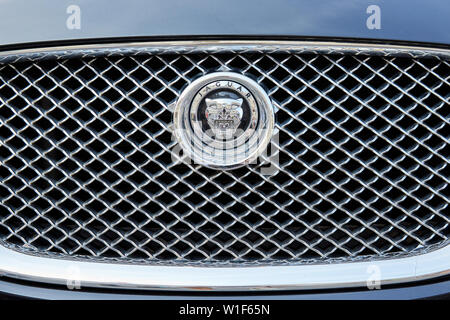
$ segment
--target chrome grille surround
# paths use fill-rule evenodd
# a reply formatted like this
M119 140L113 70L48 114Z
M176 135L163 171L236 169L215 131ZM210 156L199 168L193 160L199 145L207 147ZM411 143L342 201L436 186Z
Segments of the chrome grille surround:
M11 232L2 238L7 247L18 251L41 255L49 252L56 252L58 256L65 258L77 258L86 257L93 261L108 261L112 258L117 262L144 263L144 264L169 263L180 265L207 265L235 263L245 265L254 263L263 264L284 264L295 265L357 261L371 261L380 259L406 256L426 256L426 253L436 248L443 250L447 249L449 228L449 217L445 209L448 209L448 168L448 138L445 134L444 128L448 128L448 88L449 52L444 50L401 48L383 48L377 47L336 44L280 43L247 43L233 42L227 43L217 42L193 43L192 44L180 43L172 45L164 44L133 44L121 46L115 45L110 48L106 47L100 48L75 48L68 50L60 50L56 49L37 52L21 53L17 55L6 53L0 57L0 63L9 66L20 64L38 65L42 61L54 61L60 68L67 59L86 59L86 61L93 61L97 59L121 59L121 57L132 57L135 61L152 57L179 56L164 64L164 69L154 74L161 74L166 68L175 72L177 79L171 82L161 82L161 90L157 92L147 92L148 96L157 101L160 94L167 90L174 93L172 100L160 100L159 112L146 113L147 117L159 125L164 133L169 133L170 122L158 121L158 116L164 113L171 112L171 106L182 88L175 90L176 82L182 79L187 83L193 79L199 74L206 74L212 70L201 67L197 74L190 77L185 76L192 70L182 73L173 66L180 56L199 55L209 57L223 53L236 57L229 60L223 60L217 67L232 67L233 61L237 57L242 58L249 54L261 59L278 55L296 56L304 66L281 80L273 81L276 79L277 69L286 70L284 63L287 61L271 59L275 64L274 70L262 72L258 70L263 76L259 78L253 74L256 79L266 87L277 108L292 118L286 122L277 122L278 129L290 135L292 141L299 141L301 135L308 131L318 132L318 141L312 140L307 143L303 142L304 152L293 153L287 152L291 162L294 161L296 165L305 165L305 170L319 172L320 182L314 181L310 184L303 182L303 187L306 192L316 192L317 197L323 200L308 205L300 216L305 215L309 212L314 212L319 218L311 223L301 223L306 232L299 231L290 238L301 239L301 236L312 230L316 232L319 241L315 242L304 239L297 244L297 249L304 246L304 250L299 250L295 253L287 256L276 256L276 252L283 252L283 245L288 246L292 241L283 243L263 234L262 239L272 244L279 250L271 254L254 248L250 245L250 250L237 251L227 257L220 259L212 259L207 253L202 260L189 255L197 250L197 244L191 241L190 249L183 253L175 250L174 257L167 259L156 259L154 253L143 258L130 255L142 249L142 244L135 245L131 251L114 250L113 246L127 238L121 234L118 242L110 242L103 240L106 249L102 251L87 250L85 244L73 236L77 232L69 233L61 227L54 223L54 228L66 231L65 238L56 243L61 243L68 239L78 240L77 248L71 250L57 245L54 240L49 241L52 245L44 250L38 248L33 243L37 238L21 236L20 232L25 228L16 230L6 223L14 215L5 203L22 192L26 188L15 190L7 189L12 192L9 197L2 196L1 209L6 209L10 214L5 216L5 211L0 214L1 227L8 226ZM340 140L336 141L329 137L333 132L322 132L314 127L338 110L345 114L343 124L348 121L357 118L354 114L366 108L371 108L370 102L389 88L395 88L401 93L389 99L386 106L374 112L375 118L368 118L367 122L359 120L360 130L348 131L343 131L348 137L356 135L366 128L371 128L370 124L381 118L389 123L389 128L383 127L378 131L371 129L375 134L375 139L370 139L365 147L375 153L376 159L358 159L357 155L362 151L357 148L354 154L344 149L346 156L360 164L361 170L353 172L343 171L355 180L354 176L368 169L377 179L363 183L363 190L372 192L375 196L365 200L358 199L357 195L363 191L357 188L354 194L348 191L344 192L351 200L355 200L363 210L352 212L342 209L348 201L332 203L348 216L348 220L344 219L345 223L351 220L360 220L363 230L345 230L344 225L332 219L338 209L322 212L315 207L323 201L329 200L333 193L344 189L329 177L335 172L339 171L341 165L345 165L346 162L333 163L328 157L336 150L325 152L316 151L318 162L308 160L305 155L319 145L322 140L326 141L337 150L347 141ZM355 80L358 84L351 89L346 88L345 80L352 77L358 68L371 66L367 61L376 56L390 66L395 65L392 61L404 59L409 59L415 63L404 71L395 68L398 72L397 77L387 78L380 69L364 80ZM416 147L408 149L411 154L418 150L426 150L427 154L419 165L428 168L432 175L423 177L416 177L411 173L417 170L417 165L405 168L398 164L409 156L407 152L396 144L407 138L411 138L411 132L422 127L432 135L425 134L423 140L413 136ZM331 68L322 70L316 66L312 69L317 75L317 79L311 78L309 82L304 78L298 76L305 67L315 66L311 62L306 64L308 55L326 58L330 62ZM342 78L335 80L326 73L339 66L339 62L345 60L348 56L360 62L359 67L348 73ZM393 169L398 169L406 177L395 181L390 181L392 185L381 191L371 185ZM392 160L384 155L390 149L382 150L369 146L378 138L390 143L391 148L400 148L403 153L402 157ZM431 87L424 87L429 94L424 96L416 97L410 93L419 82L426 78L431 75L442 82ZM379 92L372 88L372 99L370 94L364 99L358 96L358 91L362 88L368 89L370 81L377 76L385 80L385 85L376 87ZM415 125L403 127L398 124L401 120L411 118L415 119L413 111L418 108L426 110L431 114L415 120ZM388 226L379 230L375 227L377 220L386 220L388 214L393 208L398 210L396 222L388 219ZM310 121L297 117L310 109L321 110L318 121ZM422 197L414 198L417 204L410 209L403 208L398 203L408 198L416 192ZM417 79L407 72L419 64L428 74ZM307 103L300 98L303 90L313 90L318 97ZM79 112L82 113L84 105L89 105L89 100L82 103L69 113L65 113L65 120L73 119L73 115ZM401 138L389 142L383 134L389 134L392 128L399 129ZM379 158L391 164L380 171L371 168L371 164L376 163ZM381 199L386 200L390 206L386 211L374 210L376 202ZM358 108L347 110L342 106L350 97L356 99ZM322 162L327 162L331 165L334 171L321 172L314 168ZM344 92L344 97L336 101L326 95L331 94L336 88ZM314 83L324 79L332 83L332 87L321 89L316 88ZM407 110L402 110L403 106L397 106L405 96L414 101ZM390 119L384 113L391 108L400 111L398 118ZM401 191L402 195L396 198L387 198L383 195L393 189ZM396 81L400 81L405 75L413 85L405 88L401 87ZM322 193L318 191L324 181L333 186L331 191ZM315 109L322 99L329 102L330 108L325 110ZM301 82L301 89L293 90L289 88L292 78ZM431 106L422 102L430 96L435 96L439 102ZM299 121L302 125L299 131L295 132L289 126L293 120ZM340 241L331 236L338 231L343 232L348 240ZM332 249L321 251L319 244L326 239L331 245ZM364 210L370 210L374 217L365 221L358 217L364 215ZM225 173L218 172L216 176L207 176L203 173L203 178L209 183ZM407 178L412 179L415 186L408 188L400 184ZM313 227L321 227L325 224L331 224L328 228L328 233L319 232ZM14 126L2 117L2 128L14 129ZM286 207L279 204L275 205L276 213L286 213ZM353 251L347 245L353 240L362 245ZM10 107L12 99L5 99L1 96L0 101L1 105ZM17 137L38 120L34 119L27 127L15 131ZM370 230L375 234L367 239L362 238L363 231ZM391 239L386 235L395 228L401 231ZM152 135L147 132L146 136L154 140L163 133L158 131ZM244 73L253 70L258 63L249 63L247 71L239 70ZM5 152L2 156L2 169L12 157L5 158ZM426 65L428 61L439 61L438 65L430 68ZM129 114L124 114L119 121L113 122L111 127L128 118ZM259 225L252 226L247 224L248 232L244 236L255 230ZM111 248L118 256L102 255ZM376 242L383 239L388 244L377 248ZM283 100L277 96L279 91L283 91L288 98ZM441 181L430 186L426 184L436 177ZM62 201L52 204L52 209L61 208ZM435 72L439 65L444 68L444 75ZM140 104L129 100L135 111L139 108ZM289 104L293 100L299 104L294 109L290 109ZM85 82L90 86L98 77L103 78L98 72L95 79ZM8 182L2 175L3 193ZM235 214L231 214L230 217L237 221L243 221ZM20 148L11 153L15 156L24 151ZM2 134L2 147L8 144L9 139L4 139ZM248 252L253 250L261 257L250 256ZM268 80L274 82L272 89L264 82ZM437 163L427 164L430 159L435 161L435 157L441 161ZM52 107L44 113L40 113L48 120L48 115ZM432 116L433 121L436 116L439 122L425 122ZM69 158L67 153L63 160L54 164L59 165ZM64 121L55 122L53 118L53 129ZM238 243L243 240L238 237L234 242L229 243L231 248L233 243ZM64 220L54 222L62 222L73 214L66 212ZM298 178L290 172L290 182ZM291 214L290 219L297 222L299 218ZM414 221L405 226L401 224L410 219ZM88 127L89 122L80 125L80 129ZM36 86L41 79L35 79L32 86ZM76 232L84 228L83 222L77 228ZM0 92L5 87L6 83L0 83ZM82 249L86 250L84 254L80 254L75 251ZM279 172L283 172L283 163L280 162ZM195 167L190 169L197 172L203 168ZM24 117L17 109L14 115ZM130 135L142 128L142 126L132 130ZM142 226L136 226L133 231L142 230ZM256 171L253 167L247 170L251 174ZM266 203L274 204L273 200L267 198ZM97 138L105 132L92 134ZM262 221L267 222L267 218L263 213ZM433 202L434 198L439 200L438 206ZM286 227L281 224L277 226L281 230ZM32 144L37 141L29 140L27 144ZM226 188L221 187L221 192L227 192ZM287 187L290 185L284 185L279 184L278 187ZM281 140L282 147L288 146L288 142L283 146L283 140ZM128 79L125 72L122 79ZM177 201L184 201L179 195ZM122 96L128 97L130 92L128 92ZM436 135L441 143L436 143ZM169 169L161 169L164 174ZM84 68L90 65L83 62ZM101 95L100 90L94 99ZM15 237L17 242L9 240ZM269 215L272 219L277 214ZM0 65L0 75L2 75L2 69ZM30 163L34 163L36 159L32 159ZM116 105L111 103L108 108ZM97 118L104 114L98 113ZM167 145L163 150L170 149ZM41 134L48 134L49 130ZM435 144L428 145L429 141ZM204 216L207 221L210 217ZM145 66L141 62L140 67ZM236 198L234 202L240 202ZM173 216L177 216L181 213L177 213ZM198 227L192 226L192 230ZM178 242L184 242L178 238ZM113 83L116 85L120 80ZM99 158L98 154L94 160ZM49 172L43 170L44 174ZM181 219L186 216L182 214ZM214 59L215 62L221 59ZM109 58L104 58L105 54ZM42 73L47 76L47 72ZM427 193L423 193L426 188ZM191 190L191 194L196 191ZM227 251L225 247L222 251ZM74 96L73 92L70 96Z

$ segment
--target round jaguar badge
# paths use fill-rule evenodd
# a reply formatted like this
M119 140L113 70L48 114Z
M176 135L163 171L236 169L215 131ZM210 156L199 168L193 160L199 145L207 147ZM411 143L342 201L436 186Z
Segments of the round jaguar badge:
M188 157L196 163L213 168L231 169L249 163L257 158L266 148L271 139L274 125L274 117L272 105L268 96L258 83L248 77L232 72L218 72L206 75L194 81L183 91L178 100L174 112L174 129L175 135L181 147Z

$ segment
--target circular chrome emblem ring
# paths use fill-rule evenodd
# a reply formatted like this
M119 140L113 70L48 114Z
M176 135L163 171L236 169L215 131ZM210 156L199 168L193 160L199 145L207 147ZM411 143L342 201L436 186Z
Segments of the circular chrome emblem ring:
M272 104L268 96L258 83L248 77L232 72L216 72L201 77L190 84L182 93L177 101L173 116L175 136L186 156L196 163L212 168L231 169L247 164L255 160L266 148L271 139L274 126L274 116Z

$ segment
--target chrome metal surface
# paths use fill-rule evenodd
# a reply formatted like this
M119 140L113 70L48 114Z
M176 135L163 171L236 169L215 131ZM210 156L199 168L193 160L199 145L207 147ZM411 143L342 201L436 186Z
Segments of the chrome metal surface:
M361 285L367 277L366 267L375 261L384 268L382 280L388 284L449 273L448 245L449 225L448 205L449 51L421 48L359 46L327 43L257 42L201 42L172 44L156 43L77 48L53 48L40 51L8 52L0 55L1 178L0 236L7 248L0 248L0 269L8 275L27 278L27 269L33 261L46 264L46 269L28 270L28 277L42 281L62 281L65 266L74 265L83 269L83 281L91 285L112 286L117 281L125 286L168 287L210 286L220 288L253 287L266 288L342 286ZM224 68L231 69L253 79L265 88L277 108L275 126L280 133L279 162L264 159L265 163L229 171L213 170L197 165L174 166L168 154L176 142L171 137L172 106L183 89L199 77ZM272 176L261 175L258 170L267 163L277 168ZM189 274L173 275L189 265ZM245 281L236 275L255 272ZM174 264L180 267L154 266L150 264ZM265 278L265 272L271 272L272 281ZM117 262L141 265L119 266ZM124 267L136 272L123 274ZM226 279L217 281L217 273Z
M327 264L293 266L216 267L127 265L101 262L72 261L27 255L0 246L0 276L10 277L48 283L66 285L78 280L81 288L94 287L124 289L199 291L289 290L360 287L366 287L375 267L381 286L389 284L417 281L449 275L450 246L426 254L409 257L389 260L349 263Z
M254 161L266 148L272 137L274 125L274 113L272 103L264 90L252 79L233 72L213 72L197 79L184 89L177 101L174 113L174 132L183 150L190 159L195 163L218 169L234 169ZM210 137L202 127L202 119L198 115L200 106L206 98L206 104L216 100L207 98L208 96L231 92L240 97L240 103L245 105L247 110L247 126L240 128L237 123L230 136L224 141L223 137L219 140L214 137ZM214 127L209 124L212 130L212 135L216 135ZM203 114L203 122L207 118ZM212 106L208 106L205 111ZM235 131L241 129L239 133ZM211 112L210 117L214 115Z

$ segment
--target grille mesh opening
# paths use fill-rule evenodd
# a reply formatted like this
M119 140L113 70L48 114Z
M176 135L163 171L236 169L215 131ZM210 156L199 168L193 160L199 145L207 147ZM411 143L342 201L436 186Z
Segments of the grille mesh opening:
M0 238L4 243L40 253L52 252L64 255L139 260L147 262L301 262L381 256L424 249L447 242L450 233L448 208L449 188L449 126L450 63L441 57L416 57L356 54L247 50L241 51L113 55L18 61L0 64ZM275 174L263 177L259 170L268 161L230 171L218 171L195 165L173 163L170 151L176 144L169 129L173 117L169 107L191 80L224 67L255 79L264 87L277 107L276 126L279 131L279 160Z

